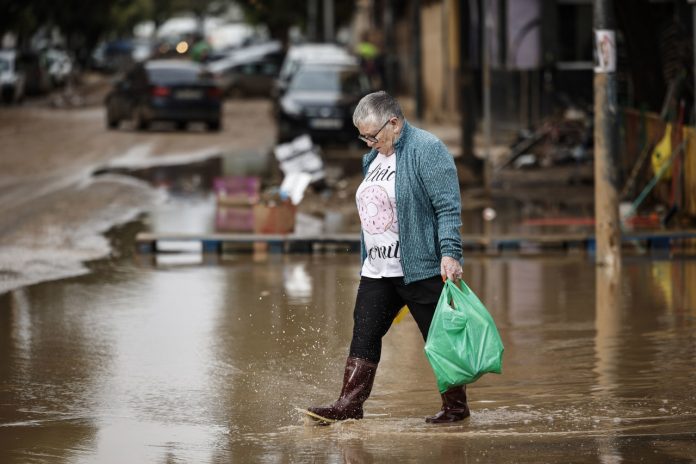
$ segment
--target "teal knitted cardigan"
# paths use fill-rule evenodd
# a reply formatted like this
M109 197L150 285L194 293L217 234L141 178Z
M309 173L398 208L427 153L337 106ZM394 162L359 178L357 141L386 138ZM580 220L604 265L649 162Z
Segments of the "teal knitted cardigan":
M402 267L405 284L439 275L442 256L449 256L461 262L462 257L461 236L461 198L456 168L453 159L443 142L431 133L412 126L404 119L404 125L400 136L395 143L396 169L395 192ZM373 149L363 156L363 175L367 174L368 168L377 155L377 150ZM366 258L366 249L363 236L361 233L361 253L362 263Z

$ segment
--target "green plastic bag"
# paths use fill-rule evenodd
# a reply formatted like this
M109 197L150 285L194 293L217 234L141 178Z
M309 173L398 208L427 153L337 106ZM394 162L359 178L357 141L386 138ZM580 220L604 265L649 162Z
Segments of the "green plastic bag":
M440 297L429 331L425 347L425 352L435 374L439 391L443 393L452 387L472 383L486 373L501 373L502 359L504 348L499 334L492 317L473 291L461 280L461 289L451 281L447 280Z

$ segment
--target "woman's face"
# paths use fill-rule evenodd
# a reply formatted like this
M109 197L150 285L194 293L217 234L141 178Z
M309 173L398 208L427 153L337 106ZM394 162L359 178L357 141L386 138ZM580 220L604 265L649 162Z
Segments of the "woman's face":
M391 155L394 151L394 144L401 129L401 124L397 117L393 117L385 121L374 123L370 122L357 124L357 128L360 134L360 138L366 143L369 148L373 148L385 155Z

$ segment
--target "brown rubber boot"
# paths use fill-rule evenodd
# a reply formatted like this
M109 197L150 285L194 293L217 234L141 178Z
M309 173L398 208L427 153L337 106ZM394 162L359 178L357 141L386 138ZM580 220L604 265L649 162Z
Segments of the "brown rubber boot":
M470 416L470 411L467 403L466 390L466 385L451 388L441 395L442 399L442 409L436 415L426 418L426 422L433 424L448 423L460 421Z
M311 407L307 410L320 417L332 420L362 419L363 415L363 404L369 396L372 388L377 368L377 364L372 363L364 359L348 357L344 373L343 386L338 400L329 406L321 407Z

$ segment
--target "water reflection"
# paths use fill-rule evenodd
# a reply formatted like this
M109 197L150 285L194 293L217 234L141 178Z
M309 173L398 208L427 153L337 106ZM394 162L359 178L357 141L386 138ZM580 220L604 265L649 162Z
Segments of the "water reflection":
M488 375L469 388L473 416L463 423L445 427L429 426L422 419L440 408L435 379L423 353L421 336L411 317L394 326L384 341L384 352L372 396L366 403L366 419L325 427L306 427L295 408L333 399L338 392L352 327L352 309L358 281L358 256L232 255L217 267L140 267L125 261L104 265L90 276L39 285L0 298L0 463L39 461L49 455L51 462L264 462L492 461L566 462L571 454L593 462L672 461L694 456L696 437L696 380L695 299L690 283L696 268L696 261L655 262L645 259L628 260L619 279L609 279L595 271L594 263L581 257L512 258L473 258L466 261L465 278L494 315L506 347L502 376Z
M620 360L621 334L623 313L621 279L622 275L619 271L611 267L605 267L597 266L596 273L595 290L596 294L595 307L595 324L596 328L595 343L595 355L596 359L594 369L597 376L597 383L593 392L598 396L611 395L611 390L617 387L616 369Z
M602 404L612 404L615 399L613 392L618 389L620 380L616 374L617 365L621 362L620 350L623 309L620 266L597 266L595 290L596 294L595 307L595 323L596 327L595 344L595 365L594 369L597 379L592 393L596 401ZM617 417L606 424L607 432L604 436L597 438L597 446L600 457L600 462L604 464L622 463L622 456L616 440L617 433L611 429L620 423L621 419Z
M294 304L309 304L313 293L312 288L312 282L311 277L306 270L304 263L288 265L284 270L282 282L289 298L289 303Z

